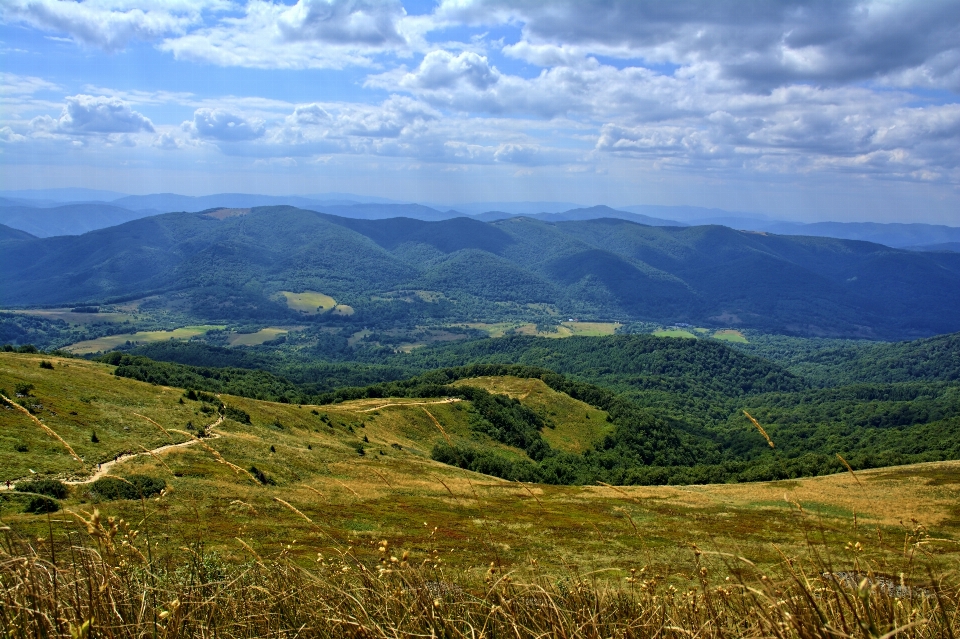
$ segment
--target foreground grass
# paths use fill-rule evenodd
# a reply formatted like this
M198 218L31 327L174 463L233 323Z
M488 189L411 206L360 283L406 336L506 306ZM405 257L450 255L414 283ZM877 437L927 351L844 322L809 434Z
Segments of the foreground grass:
M80 525L33 541L6 531L4 549L0 551L0 626L7 637L414 637L771 637L786 638L883 637L953 637L960 629L955 575L935 575L916 569L893 576L875 571L864 547L850 571L838 571L821 549L811 545L812 560L787 557L772 571L762 570L744 558L690 548L689 559L673 568L687 578L682 585L642 566L617 586L597 580L596 576L572 570L558 574L541 571L533 558L526 571L508 570L493 561L483 572L446 569L437 549L420 562L380 541L373 556L329 541L309 565L291 560L292 542L267 556L244 544L249 556L243 562L227 564L196 540L176 552L153 551L149 506L145 502L137 525L92 513L75 517Z

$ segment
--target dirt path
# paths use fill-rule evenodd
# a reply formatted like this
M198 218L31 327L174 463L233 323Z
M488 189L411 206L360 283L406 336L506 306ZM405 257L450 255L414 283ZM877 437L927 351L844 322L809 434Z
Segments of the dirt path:
M407 402L389 403L370 408L357 411L358 412L370 412L388 407L397 406L411 406L424 405L445 404L463 401L459 398L449 398L447 399L434 401L420 402Z
M89 478L64 481L63 483L69 485L82 485L91 483L111 473L111 469L119 463L141 456L155 456L173 449L182 448L200 443L200 439L194 438L183 442L168 444L149 450L145 449L141 452L118 455L115 459L98 464L97 470ZM10 487L0 484L0 490L12 490L16 482L32 478L32 476L10 481ZM205 428L212 429L220 425L225 418L221 415L216 421ZM213 439L220 438L220 434L215 433L205 439Z

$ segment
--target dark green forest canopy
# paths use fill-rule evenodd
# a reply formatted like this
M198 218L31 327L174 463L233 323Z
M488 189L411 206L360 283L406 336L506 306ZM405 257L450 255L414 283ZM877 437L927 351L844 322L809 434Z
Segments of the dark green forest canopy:
M375 221L353 220L287 207L260 207L246 215L217 219L204 214L172 213L141 219L82 235L1 241L0 266L6 277L0 296L1 305L72 305L141 298L154 294L177 302L198 320L305 320L278 300L278 291L320 291L354 307L355 315L339 321L360 326L513 319L544 320L557 317L534 307L548 303L561 315L596 320L690 322L706 326L736 325L775 333L880 338L913 338L960 330L960 255L903 251L865 242L749 233L720 226L654 227L613 219L550 223L523 217L487 223L461 217L434 223L402 218ZM400 291L436 292L430 300L386 295Z

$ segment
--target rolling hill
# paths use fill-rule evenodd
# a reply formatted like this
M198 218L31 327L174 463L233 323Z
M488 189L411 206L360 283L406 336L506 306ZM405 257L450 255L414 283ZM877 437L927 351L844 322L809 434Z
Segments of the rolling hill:
M63 304L141 297L153 293L181 296L199 317L278 317L291 314L275 298L279 290L317 290L353 306L358 314L353 321L374 322L384 303L372 301L376 294L406 289L436 291L447 301L439 313L452 321L531 312L526 305L547 303L558 313L598 318L751 327L777 332L870 337L917 337L960 330L960 254L903 251L865 242L735 231L722 226L654 227L616 219L549 222L520 217L487 223L463 217L433 222L408 219L356 220L288 207L245 208L221 219L206 213L174 213L150 217L74 237L59 237L7 243L0 264L7 276L0 292L0 305Z

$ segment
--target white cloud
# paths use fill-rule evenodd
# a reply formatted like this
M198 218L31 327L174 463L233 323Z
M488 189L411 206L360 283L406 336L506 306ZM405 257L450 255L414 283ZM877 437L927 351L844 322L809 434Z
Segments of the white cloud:
M56 132L67 134L103 134L147 132L154 132L153 123L140 113L133 110L123 101L118 98L80 94L66 98L67 103L57 121L51 123ZM44 120L42 127L46 126L48 122Z
M89 0L82 2L55 0L6 0L0 8L0 17L4 22L24 23L44 31L67 34L78 43L111 51L122 49L133 40L153 40L172 33L182 33L200 20L201 10L210 6L226 5L226 2L132 2L101 0Z
M248 119L238 114L222 109L201 108L195 111L193 120L182 123L183 130L198 138L226 142L248 141L261 137L265 129L264 123L256 119Z
M478 91L485 91L498 82L501 74L488 63L488 59L473 52L466 51L457 55L438 49L427 54L416 71L404 75L399 84L406 88L431 90L448 89L463 85Z
M409 43L404 28L404 9L397 0L374 2L367 0L300 0L292 6L257 0L250 0L244 8L244 15L240 17L225 17L213 25L198 29L182 36L169 38L160 45L161 49L172 53L179 59L202 61L222 66L293 69L314 68L342 68L355 65L366 66L373 64L372 57L382 52L404 50Z
M41 78L30 76L23 76L6 72L0 72L0 96L6 97L12 95L31 95L43 91L53 91L60 90L59 86Z

